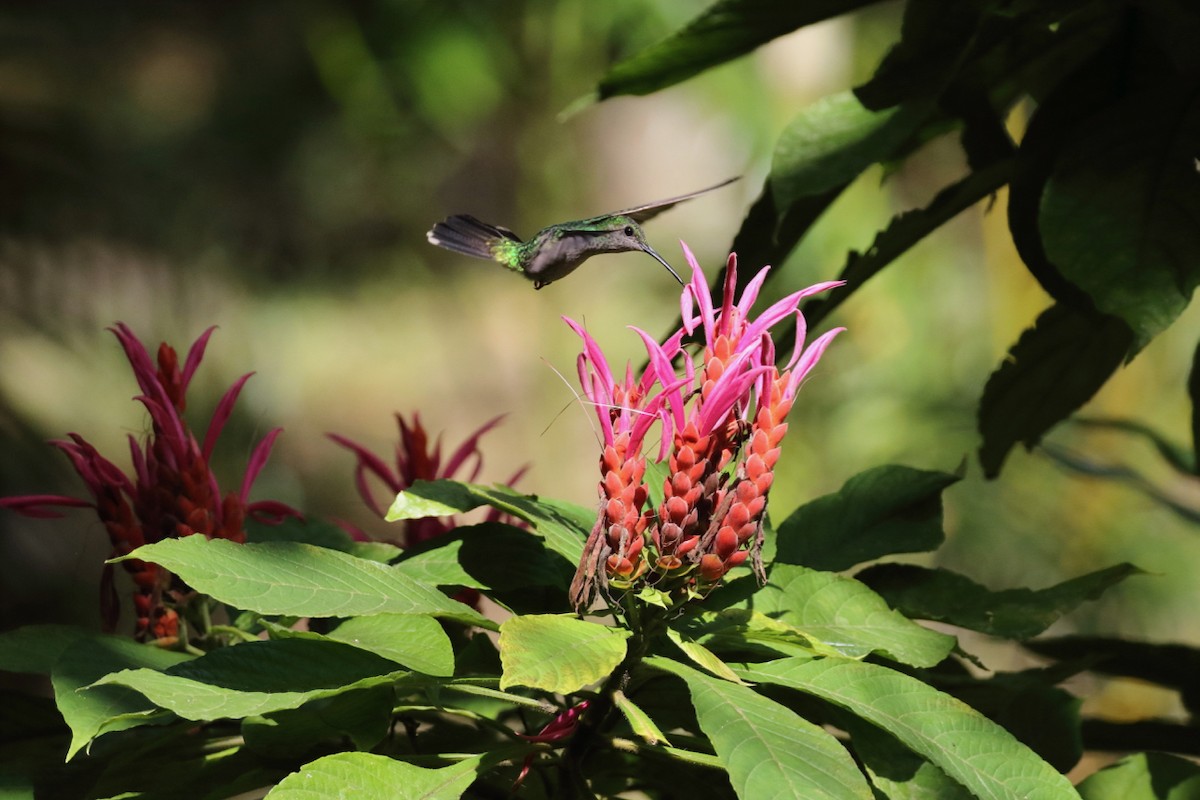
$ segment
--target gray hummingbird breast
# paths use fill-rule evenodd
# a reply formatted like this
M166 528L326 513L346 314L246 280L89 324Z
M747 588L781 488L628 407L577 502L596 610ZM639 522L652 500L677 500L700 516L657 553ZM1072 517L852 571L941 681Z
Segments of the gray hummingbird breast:
M595 237L568 234L557 238L551 234L545 236L539 235L540 244L525 270L526 274L544 284L560 279L573 271L593 253L588 248Z

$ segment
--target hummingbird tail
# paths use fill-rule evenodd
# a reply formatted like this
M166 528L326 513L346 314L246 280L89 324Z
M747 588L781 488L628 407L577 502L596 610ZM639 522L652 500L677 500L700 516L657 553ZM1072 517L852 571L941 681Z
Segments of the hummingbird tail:
M434 225L427 235L428 242L443 248L466 255L492 260L497 258L496 246L504 241L519 243L520 239L514 234L506 229L487 224L469 215L454 215Z

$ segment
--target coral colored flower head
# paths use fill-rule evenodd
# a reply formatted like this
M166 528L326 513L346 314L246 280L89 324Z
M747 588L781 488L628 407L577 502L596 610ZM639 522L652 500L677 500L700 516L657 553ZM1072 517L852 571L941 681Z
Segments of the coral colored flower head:
M127 554L143 544L195 534L241 542L245 540L244 521L248 514L271 520L297 513L279 502L249 501L249 490L266 461L280 428L270 431L252 452L239 491L222 494L209 465L212 451L244 385L253 372L240 377L219 401L201 445L183 419L188 386L202 359L213 328L206 330L191 347L181 369L175 349L162 342L155 361L128 327L118 322L112 330L123 348L142 393L137 398L150 414L151 430L143 442L129 436L132 473L128 475L76 433L51 443L66 455L89 490L92 500L51 494L0 498L0 505L31 517L61 517L56 507L93 507L111 539L113 557ZM122 562L136 582L137 638L163 639L177 635L179 615L171 606L172 596L179 596L186 589L173 575L156 565L135 560ZM110 564L105 566L102 582L102 614L106 629L114 628L119 610Z

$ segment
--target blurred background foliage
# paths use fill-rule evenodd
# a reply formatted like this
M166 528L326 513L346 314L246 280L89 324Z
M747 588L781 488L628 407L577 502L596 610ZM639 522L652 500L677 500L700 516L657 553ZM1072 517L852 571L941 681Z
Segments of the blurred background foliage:
M81 491L64 459L43 440L77 431L119 462L126 435L148 429L130 372L106 326L124 320L152 347L166 339L182 352L208 325L219 325L193 387L192 424L201 432L220 393L242 373L256 370L215 456L223 487L235 487L256 438L278 424L287 429L254 492L388 536L387 526L371 518L353 490L352 457L323 436L335 431L387 453L396 440L393 411L414 412L451 447L496 413L509 415L484 441L486 480L500 480L528 462L523 490L589 504L595 499L596 439L574 396L576 340L558 317L582 319L614 359L640 358L641 345L626 324L666 333L678 313L676 284L644 255L603 256L541 292L503 270L437 250L424 241L430 223L450 213L469 213L528 234L547 224L681 194L741 173L746 180L676 209L646 226L652 244L679 267L683 238L715 276L768 169L773 143L798 108L866 80L898 33L902 3L882 3L784 37L737 61L653 96L579 105L609 65L680 27L697 9L683 0L472 2L435 1L97 4L75 0L0 8L0 490L0 494ZM966 458L968 478L947 494L949 540L935 560L995 588L1046 585L1120 561L1132 561L1152 574L1117 587L1054 629L1199 643L1193 610L1200 543L1195 526L1131 487L1082 479L1041 453L1014 453L998 481L983 481L977 462L976 406L985 380L1023 329L1050 303L1014 252L999 198L960 215L849 300L830 320L848 327L811 378L795 411L771 506L776 519L866 468L889 462L949 471ZM95 624L96 583L108 546L95 520L82 513L54 523L0 515L0 610L5 626L50 619ZM786 264L774 291L834 277L850 248L862 249L894 213L924 204L964 168L956 140L930 142L898 171L870 170L839 199ZM1193 308L1105 386L1086 411L1143 420L1182 444L1190 436L1186 379L1200 318ZM1151 447L1114 431L1066 425L1050 438L1090 455L1159 469ZM1171 697L1117 681L1094 698L1112 716L1170 713ZM1194 502L1197 486L1161 468L1170 492ZM1019 105L1007 124L1019 133L1029 110Z

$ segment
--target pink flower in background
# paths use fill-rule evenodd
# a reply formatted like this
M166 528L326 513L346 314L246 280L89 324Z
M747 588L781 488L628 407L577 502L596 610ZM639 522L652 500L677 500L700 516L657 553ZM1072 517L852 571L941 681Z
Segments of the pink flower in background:
M476 430L443 461L441 435L432 443L416 412L409 423L402 414L396 413L400 436L395 449L393 466L360 444L338 434L327 434L330 439L356 454L355 480L358 491L364 502L381 519L396 496L419 480L453 479L474 482L482 472L483 454L479 447L479 440L503 419L503 415L495 417ZM457 526L454 519L448 517L411 520L406 524L400 545L408 547L441 535ZM371 476L384 487L385 493L381 503L371 486ZM504 483L514 485L527 469L523 466ZM503 516L494 510L487 518L491 521L499 520Z
M159 346L156 362L128 327L118 322L112 330L127 355L142 394L137 397L150 414L151 430L143 443L129 436L132 471L129 476L75 432L68 439L51 442L67 456L89 490L92 500L58 495L34 495L0 498L0 506L31 517L58 517L57 507L94 507L112 542L112 557L125 555L143 544L195 534L241 542L246 539L243 524L247 514L273 520L298 513L279 502L248 500L249 490L266 461L280 428L270 431L252 452L239 490L222 495L209 463L212 451L244 385L253 372L240 377L219 401L201 445L183 419L187 388L202 359L213 328L207 329L191 347L181 370L175 350L164 342ZM178 635L179 615L171 606L187 589L171 573L156 565L135 560L121 562L134 579L138 639L169 639ZM119 611L111 565L105 565L102 577L101 613L106 630L114 629Z

